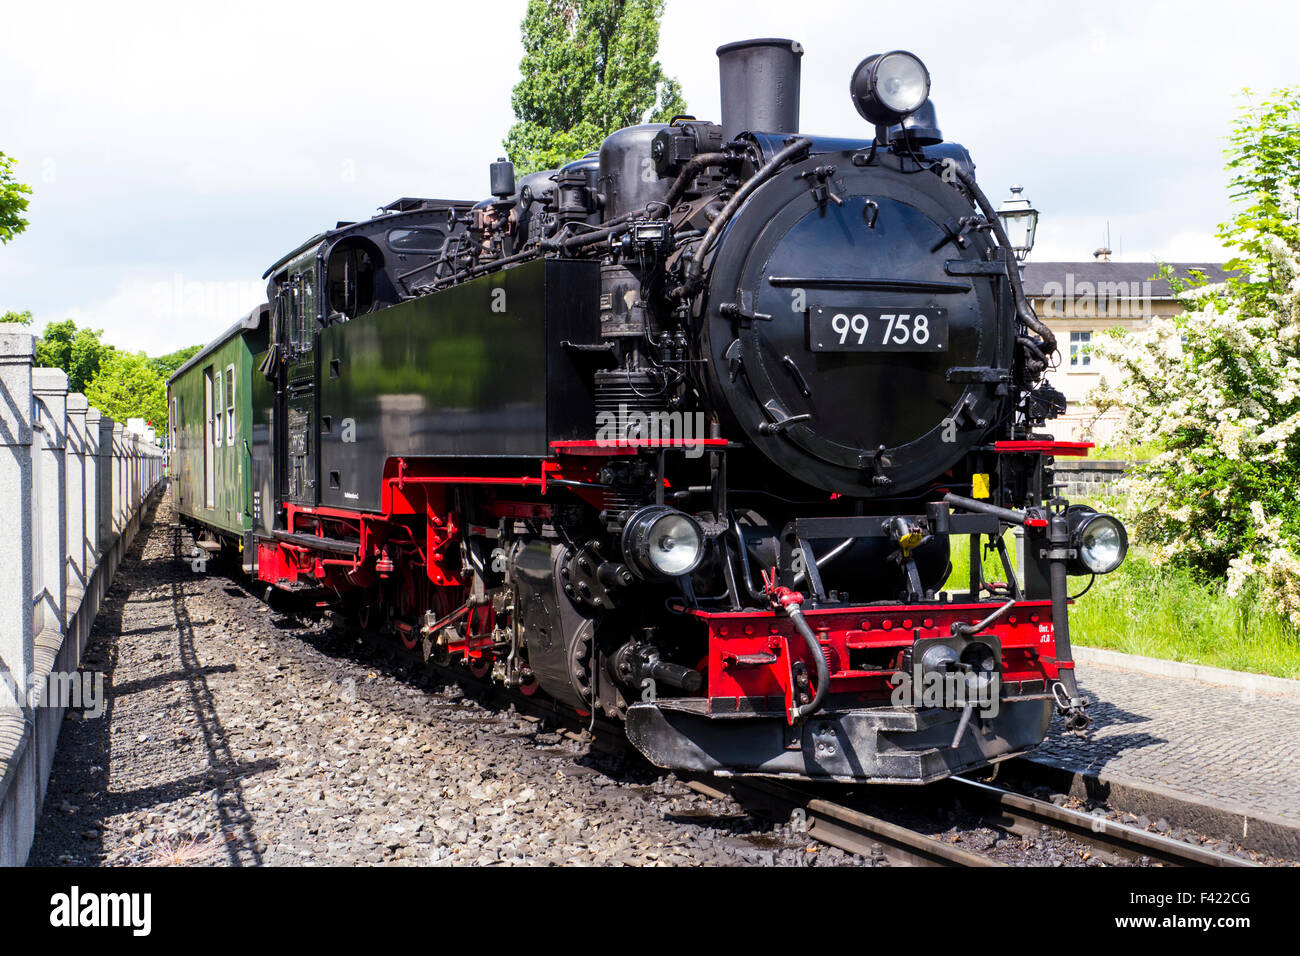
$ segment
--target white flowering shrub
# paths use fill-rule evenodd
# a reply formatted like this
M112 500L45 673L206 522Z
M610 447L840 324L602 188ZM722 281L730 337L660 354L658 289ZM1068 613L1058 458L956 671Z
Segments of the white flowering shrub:
M1090 398L1100 408L1124 411L1121 440L1156 443L1164 450L1137 469L1128 489L1127 517L1137 540L1149 545L1155 560L1189 567L1204 579L1226 579L1230 595L1251 588L1300 627L1300 233L1296 227L1300 189L1300 93L1283 89L1261 104L1245 108L1229 141L1233 196L1244 208L1218 231L1221 239L1241 253L1227 264L1238 274L1226 283L1207 284L1202 276L1182 284L1164 269L1187 309L1176 317L1155 319L1143 332L1114 331L1093 347L1118 373L1105 376Z

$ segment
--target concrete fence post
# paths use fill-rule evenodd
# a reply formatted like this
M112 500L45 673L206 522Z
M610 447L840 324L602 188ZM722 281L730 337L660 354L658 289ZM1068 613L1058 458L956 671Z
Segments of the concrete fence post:
M87 426L88 401L82 393L71 393L67 399L67 431L65 461L66 483L65 487L68 606L73 610L80 606L88 582L88 565L85 546L86 536L87 505L85 492L87 472Z
M114 420L106 416L102 416L99 423L98 464L98 507L98 545L101 563L108 559L113 542L114 506L113 489L113 473L114 467L113 452ZM104 572L111 575L111 567Z
M43 482L42 470L46 463L44 451L45 438L40 425L40 406L35 397L34 368L31 375L33 399L31 424L32 428L31 456L31 489L26 501L31 527L32 577L32 589L29 595L29 603L33 605L32 637L45 627L46 605L42 598L45 592L46 579L45 575L44 544L45 529L41 513Z
M100 465L99 454L101 413L97 408L89 407L86 416L85 445L85 515L84 538L85 567L88 580L99 562L100 549L99 534L99 481Z
M27 694L33 659L34 546L31 503L33 490L32 427L35 411L31 380L34 361L34 336L24 332L0 332L0 443L5 447L0 454L0 525L6 530L0 552L0 651L0 799L9 791L21 793L35 784L35 765L30 746L30 714ZM23 860L35 826L35 807L22 799L0 803L0 861Z
M66 373L56 368L35 368L32 377L33 393L35 398L39 464L34 500L39 504L34 521L39 525L41 542L37 560L42 568L42 584L38 597L42 620L37 623L33 651L33 686L29 692L29 703L33 703L31 749L35 756L36 776L31 796L35 813L39 814L55 752L63 712L62 707L48 697L46 680L57 668L64 651L69 622L67 595L66 447L68 382Z
M128 508L128 520L134 515L136 503L135 463L137 444L137 438L134 432L128 432L126 436L127 440L127 448L128 492L127 496Z
M124 516L126 512L124 490L125 429L121 423L114 423L112 442L113 466L113 481L112 494L113 506L111 530L114 541L120 538L124 529Z
M35 399L40 443L39 482L35 498L39 505L37 519L40 529L41 590L40 595L41 619L38 623L38 644L56 653L61 646L67 622L67 579L65 483L67 376L60 368L35 368L32 377L32 386Z

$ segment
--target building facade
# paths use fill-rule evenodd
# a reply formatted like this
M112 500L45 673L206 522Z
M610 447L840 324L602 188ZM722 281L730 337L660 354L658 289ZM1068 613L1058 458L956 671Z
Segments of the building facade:
M1052 424L1052 433L1060 440L1093 441L1100 447L1110 442L1120 419L1116 413L1101 415L1088 402L1088 393L1113 369L1090 349L1104 330L1115 327L1138 331L1148 326L1153 317L1175 315L1183 310L1166 281L1157 277L1158 267L1155 263L1110 261L1107 250L1100 250L1091 262L1027 262L1022 273L1025 294L1038 316L1045 321L1057 337L1061 361L1049 380L1067 396L1067 412ZM1178 277L1185 278L1194 270L1204 274L1213 283L1227 278L1222 263L1169 263Z

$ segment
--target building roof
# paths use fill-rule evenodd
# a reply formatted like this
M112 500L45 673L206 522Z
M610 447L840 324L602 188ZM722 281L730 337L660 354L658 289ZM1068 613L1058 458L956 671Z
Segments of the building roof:
M1074 262L1028 262L1024 265L1022 279L1026 296L1032 298L1066 294L1066 288L1078 289L1082 283L1101 284L1125 283L1125 287L1143 289L1143 283L1150 281L1149 296L1156 299L1173 297L1167 281L1156 278L1160 267L1156 263L1100 261L1094 260ZM1200 270L1212 283L1223 282L1229 276L1221 263L1167 263L1179 277L1187 277L1190 270Z

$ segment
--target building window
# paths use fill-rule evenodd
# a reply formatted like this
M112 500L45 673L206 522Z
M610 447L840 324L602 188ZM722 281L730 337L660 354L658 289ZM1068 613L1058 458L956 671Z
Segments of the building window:
M1089 353L1091 337L1091 331L1076 331L1070 333L1069 350L1069 363L1071 368L1086 368L1090 366L1091 355Z

